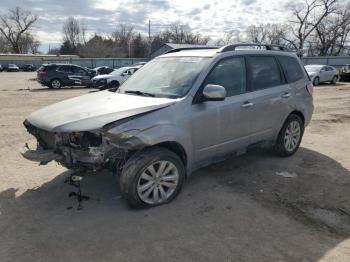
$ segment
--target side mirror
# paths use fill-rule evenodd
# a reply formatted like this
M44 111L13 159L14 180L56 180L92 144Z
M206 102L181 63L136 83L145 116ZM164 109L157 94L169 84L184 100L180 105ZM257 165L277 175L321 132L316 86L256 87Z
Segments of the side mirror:
M205 86L203 90L203 95L206 101L221 101L225 99L226 95L226 90L223 86L219 85L209 84Z

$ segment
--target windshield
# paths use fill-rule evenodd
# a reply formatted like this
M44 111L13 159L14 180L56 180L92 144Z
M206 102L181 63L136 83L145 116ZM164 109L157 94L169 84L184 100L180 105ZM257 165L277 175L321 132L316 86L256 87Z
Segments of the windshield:
M172 98L183 97L191 88L198 75L208 62L211 59L207 57L161 57L163 58L158 58L151 61L144 66L121 86L120 91L122 93L130 93L142 95L142 93L151 95L157 97L168 97Z
M116 75L114 76L118 75L121 75L125 70L125 68L121 68L117 69L111 72L110 75Z
M320 65L322 66L318 65L309 65L305 66L306 71L309 72L313 72L318 71L324 66Z

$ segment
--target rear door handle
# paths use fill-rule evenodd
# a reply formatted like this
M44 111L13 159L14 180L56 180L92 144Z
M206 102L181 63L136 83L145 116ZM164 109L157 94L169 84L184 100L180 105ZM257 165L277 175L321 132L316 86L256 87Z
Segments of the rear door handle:
M292 95L291 94L290 92L286 92L280 96L283 98L288 98Z
M248 101L244 102L241 106L243 108L245 108L252 107L254 104Z

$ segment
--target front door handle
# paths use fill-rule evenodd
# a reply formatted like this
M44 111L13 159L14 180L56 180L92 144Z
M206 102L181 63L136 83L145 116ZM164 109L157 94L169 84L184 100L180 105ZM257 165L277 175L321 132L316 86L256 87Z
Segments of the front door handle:
M248 101L244 102L241 106L243 108L247 108L253 106L254 104Z
M283 93L281 97L284 98L288 98L292 95L291 94L290 92L285 92L284 95Z

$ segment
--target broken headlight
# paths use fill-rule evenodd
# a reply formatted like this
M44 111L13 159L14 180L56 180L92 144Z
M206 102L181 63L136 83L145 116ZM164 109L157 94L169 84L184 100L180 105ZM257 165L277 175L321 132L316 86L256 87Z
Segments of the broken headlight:
M69 146L70 145L74 147L85 149L87 149L90 147L97 147L101 145L102 143L102 135L98 133L88 132L73 132L75 133L70 133L68 138L69 142Z

